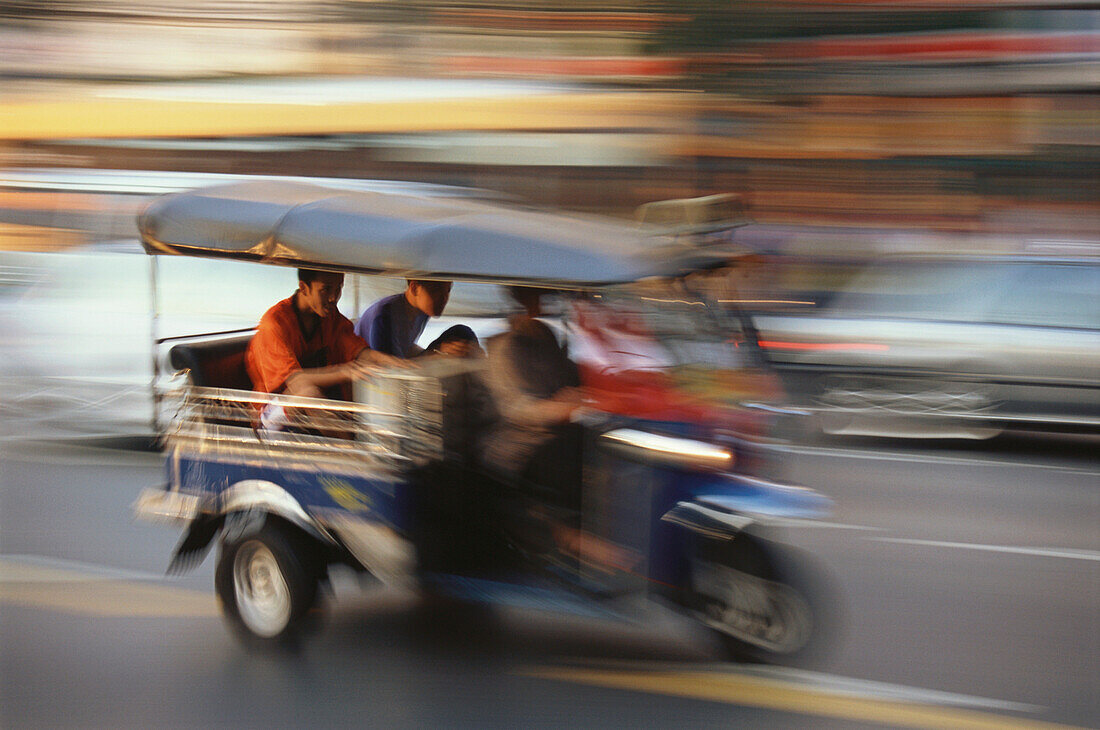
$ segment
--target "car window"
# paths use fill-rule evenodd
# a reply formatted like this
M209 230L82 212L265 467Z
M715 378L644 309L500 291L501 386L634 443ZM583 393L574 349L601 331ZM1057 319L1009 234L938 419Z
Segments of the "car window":
M958 321L982 321L992 302L999 297L1011 275L1011 269L1002 262L942 261L938 262L892 262L873 265L854 278L846 290L838 295L828 309L828 314L839 316L861 316Z
M989 320L996 323L1095 329L1100 329L1100 266L1084 264L1027 264L1018 266L1012 282L990 311Z

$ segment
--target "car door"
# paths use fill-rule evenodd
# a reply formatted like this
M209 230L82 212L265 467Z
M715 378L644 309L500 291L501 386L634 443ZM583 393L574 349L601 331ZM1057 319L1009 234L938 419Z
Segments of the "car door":
M1005 413L1049 423L1100 425L1100 262L1069 262L1037 261L1016 263L1009 285L992 303L985 317L989 325L984 334L986 348L996 359L1002 380L1003 408Z

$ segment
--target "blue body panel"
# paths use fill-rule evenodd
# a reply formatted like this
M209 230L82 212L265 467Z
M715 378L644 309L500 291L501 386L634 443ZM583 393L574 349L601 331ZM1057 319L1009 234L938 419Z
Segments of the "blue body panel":
M686 587L689 564L701 536L679 524L661 519L680 503L698 504L710 510L756 518L819 518L829 513L832 501L812 490L779 484L736 474L720 473L641 462L606 453L594 455L586 465L585 491L597 497L585 503L582 526L644 557L644 568L636 572L654 583L672 587ZM414 480L405 477L369 473L363 466L351 462L338 468L288 456L286 465L275 466L270 459L256 460L222 453L176 452L168 459L169 483L178 490L216 500L237 483L253 479L273 483L290 494L312 518L325 525L325 514L343 511L386 525L407 536L412 530ZM642 423L633 426L688 435L693 431L692 424Z
M216 498L243 480L263 480L279 486L297 500L307 514L315 517L324 511L343 510L401 529L408 526L407 489L402 489L399 482L373 477L356 470L321 470L311 465L276 467L267 463L236 460L218 455L199 457L175 453L168 463L170 484L177 485L181 491Z
M795 519L817 519L827 516L832 510L832 500L812 490L802 487L778 484L734 474L724 475L715 475L713 479L698 486L694 494L694 502L728 512L766 518Z

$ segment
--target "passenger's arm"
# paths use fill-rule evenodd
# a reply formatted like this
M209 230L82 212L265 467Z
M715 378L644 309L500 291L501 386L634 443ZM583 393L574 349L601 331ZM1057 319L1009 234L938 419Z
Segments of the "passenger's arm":
M365 375L366 369L358 359L350 362L337 365L316 368L300 369L293 372L286 378L284 392L289 395L295 395L309 397L321 397L323 390L332 386L347 383Z
M368 348L363 348L353 362L358 363L361 371L366 368L377 367L388 367L407 368L411 366L407 361L397 357Z
M540 398L528 392L521 370L522 364L513 350L509 341L501 342L500 351L489 358L489 382L498 402L502 416L516 424L538 427L552 426L568 422L573 414L581 405L581 395L579 389L563 388L549 398Z
M440 354L456 357L467 357L472 354L474 345L468 341L460 340L452 340L439 344L434 351Z

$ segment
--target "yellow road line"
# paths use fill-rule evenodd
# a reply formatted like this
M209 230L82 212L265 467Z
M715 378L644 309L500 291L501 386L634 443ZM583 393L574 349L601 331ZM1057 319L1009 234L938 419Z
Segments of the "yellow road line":
M523 674L539 678L582 683L612 688L655 693L756 707L777 711L910 728L948 728L956 730L1070 730L1070 726L975 711L830 693L801 687L794 684L739 675L730 675L705 672L634 672L593 669L547 667L526 669Z

